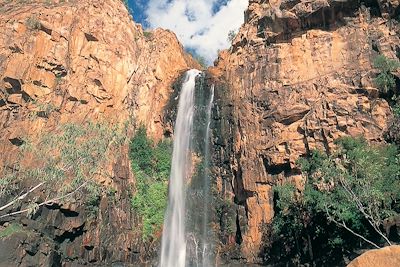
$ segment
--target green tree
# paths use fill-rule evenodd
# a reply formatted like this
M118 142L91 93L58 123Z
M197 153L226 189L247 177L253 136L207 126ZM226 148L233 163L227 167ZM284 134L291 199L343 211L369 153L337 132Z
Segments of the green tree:
M87 122L82 124L72 123L61 124L50 131L44 131L36 138L26 136L18 150L18 168L13 169L0 167L0 177L4 177L0 182L0 197L15 197L5 205L0 205L0 212L5 212L11 207L16 205L22 200L29 202L28 207L14 213L32 213L41 206L51 203L70 201L72 195L85 189L87 207L95 216L103 188L96 183L97 174L110 175L106 170L105 166L108 159L113 156L116 150L126 142L126 127L122 128L118 125L113 125L106 122ZM35 158L35 164L23 165L21 160L27 157ZM36 200L38 189L46 196L44 201L38 204ZM31 189L25 188L25 184L35 184ZM6 213L0 217L9 216L13 213ZM65 185L60 188L60 184Z
M305 201L319 212L323 212L329 220L370 244L378 247L380 246L370 240L358 230L362 229L364 220L387 244L391 244L387 235L382 229L384 220L399 213L394 205L400 198L400 189L398 153L396 147L392 145L369 145L363 138L342 138L337 142L339 149L334 155L328 156L316 151L310 159L303 161L303 170L308 173L308 182L304 195Z
M362 138L348 138L337 140L338 150L331 155L318 151L314 151L306 158L301 158L298 162L307 178L304 189L300 190L291 184L278 185L274 187L275 213L272 226L272 251L279 256L276 260L283 261L288 258L295 264L301 261L309 262L319 265L324 265L328 262L342 264L343 258L340 256L354 250L359 244L358 239L362 239L371 246L378 247L384 243L391 244L388 235L387 229L383 230L385 220L399 215L400 185L399 175L400 167L397 148L392 145L370 145Z
M144 126L140 126L135 135L132 139L130 143L130 155L132 160L137 164L138 168L148 175L151 175L153 171L152 166L153 168L153 143L147 136L146 130Z
M136 180L136 191L131 201L132 206L142 218L142 238L145 240L151 237L156 231L160 229L164 219L164 213L167 205L168 189L168 178L170 173L172 152L172 143L168 140L163 140L154 145L153 141L148 137L144 126L141 125L131 140L129 154L133 171L134 171Z
M165 178L169 176L171 168L171 164L172 146L171 142L168 140L163 140L158 143L153 152L154 156L153 160L154 162L154 168L159 180L165 180Z

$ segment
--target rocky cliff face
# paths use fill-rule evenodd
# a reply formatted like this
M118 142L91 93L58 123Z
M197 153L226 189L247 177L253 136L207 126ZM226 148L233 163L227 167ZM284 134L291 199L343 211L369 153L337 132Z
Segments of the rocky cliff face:
M224 245L218 249L217 261L225 259L243 262L261 262L269 245L269 225L274 215L274 199L272 186L289 181L301 187L304 181L296 161L315 148L330 152L334 147L333 141L342 136L363 135L371 141L382 141L385 132L392 139L398 140L396 128L389 130L392 112L387 102L381 98L373 80L377 73L371 62L380 53L389 58L400 58L399 23L393 19L400 15L399 2L394 0L341 0L313 1L291 0L250 0L244 24L237 35L230 50L221 53L215 67L210 69L206 84L216 84L213 117L213 170L217 177L219 199L216 207L220 232L219 239ZM144 123L152 138L158 139L171 133L171 114L164 115L164 106L171 100L172 84L185 69L199 66L186 54L173 33L163 30L144 32L141 27L133 22L120 0L0 1L0 152L0 170L18 174L20 164L35 165L35 156L18 157L26 139L41 140L49 133L64 136L59 126L67 123L106 122L111 126L128 124L127 137L134 127ZM96 182L111 189L95 198L95 202L87 206L85 193L77 194L68 201L55 201L37 208L28 216L0 217L0 266L78 266L82 264L138 264L156 256L157 240L143 242L140 233L140 220L130 207L130 198L135 186L135 179L130 169L126 143L116 149L96 176ZM47 199L43 190L32 199L25 199L11 208L0 210L0 216L6 212L17 212L27 207L27 200L40 204ZM0 183L0 205L12 200L12 196L3 198ZM33 182L25 185L28 189L37 184ZM67 187L61 181L56 187ZM14 189L13 196L22 192Z
M388 103L379 97L379 92L373 82L376 72L371 64L377 55L382 54L389 58L398 58L400 54L399 23L392 18L399 16L398 1L308 1L283 1L251 0L245 15L246 21L233 41L231 49L221 53L215 67L209 70L219 87L218 109L216 114L215 148L214 159L221 192L235 203L237 213L233 217L235 229L226 244L237 248L236 253L231 253L228 257L250 262L262 261L263 251L268 245L268 226L274 215L274 202L272 186L285 182L293 182L300 188L304 181L296 161L314 149L320 149L329 152L334 148L334 140L343 136L363 136L372 141L382 141L392 115Z
M134 23L121 0L97 0L39 1L0 1L0 150L2 154L0 159L1 171L18 172L20 147L27 139L38 140L48 133L60 134L58 127L66 123L84 124L84 122L107 122L109 126L127 124L130 129L143 123L152 137L157 140L164 135L163 110L172 90L172 84L184 70L199 66L191 57L187 55L172 32L159 29L145 33L139 25ZM69 266L78 262L107 263L113 262L138 263L145 260L146 256L152 253L151 244L142 242L138 218L130 209L130 195L134 187L134 177L131 173L126 144L116 150L106 162L102 173L96 176L96 182L110 187L111 193L98 198L97 216L93 220L84 204L85 195L77 195L67 204L61 201L44 206L28 218L15 216L0 219L0 223L3 227L7 225L21 224L25 227L16 231L19 235L4 239L0 243L1 266L59 266L63 263ZM17 211L27 206L24 201L16 207L1 212ZM12 198L1 198L1 206ZM34 164L35 159L29 158L26 164ZM39 204L44 196L40 193ZM59 182L58 187L67 186ZM35 181L25 186L33 186Z

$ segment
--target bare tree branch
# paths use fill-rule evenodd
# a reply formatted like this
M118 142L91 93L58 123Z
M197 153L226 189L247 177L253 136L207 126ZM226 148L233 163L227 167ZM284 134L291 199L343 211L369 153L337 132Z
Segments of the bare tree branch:
M378 234L390 245L392 245L388 238L385 236L379 228L380 223L376 221L372 215L367 213L364 206L361 202L357 196L351 189L343 177L340 177L339 179L343 187L347 193L356 204L361 213L362 213L369 223Z
M325 207L327 215L328 215L328 219L332 221L336 224L342 227L354 235L360 238L366 242L370 244L379 249L380 247L376 244L373 242L369 240L363 236L357 233L348 227L347 226L344 222L339 222L333 218L330 214L327 207Z
M37 205L37 207L40 207L44 205L48 205L52 204L57 201L68 197L74 194L81 188L85 186L88 182L86 182L84 183L78 187L73 191L65 195L48 200ZM15 215L23 213L28 212L32 209L30 208L26 208L26 209L10 213L0 216L0 219L6 217Z
M16 198L12 201L5 205L1 207L0 206L0 211L1 211L11 206L15 203L20 200L22 200L28 196L28 194L32 192L44 184L46 182L41 182L43 183L40 183L34 187L29 190L29 191L22 195Z

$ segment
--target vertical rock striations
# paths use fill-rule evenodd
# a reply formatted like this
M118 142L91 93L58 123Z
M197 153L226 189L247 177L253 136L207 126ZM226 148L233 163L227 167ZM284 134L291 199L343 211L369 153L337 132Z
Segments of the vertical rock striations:
M372 141L382 141L391 116L391 109L386 101L378 97L379 93L372 80L377 74L372 65L375 56L382 54L389 58L399 57L400 42L399 35L399 23L391 18L399 15L398 1L366 1L362 4L356 0L340 1L286 1L250 0L249 7L245 14L245 22L234 39L230 50L221 52L215 65L209 72L221 84L216 100L219 106L216 112L217 124L214 143L216 150L215 162L221 186L220 190L228 188L236 205L236 232L232 234L239 252L229 257L251 262L261 261L263 248L268 246L268 226L274 214L272 185L289 181L301 186L303 179L296 160L314 149L321 149L330 152L334 147L333 141L342 136L363 136Z

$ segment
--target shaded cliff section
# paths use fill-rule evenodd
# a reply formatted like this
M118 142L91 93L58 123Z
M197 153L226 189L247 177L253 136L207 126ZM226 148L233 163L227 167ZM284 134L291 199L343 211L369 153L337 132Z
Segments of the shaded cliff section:
M83 126L89 122L93 125L100 124L126 129L125 136L128 141L136 127L143 124L152 138L156 140L163 138L164 128L164 107L173 91L172 84L185 70L200 67L184 50L173 32L160 29L145 33L140 25L135 23L121 0L49 1L27 1L0 1L0 171L17 175L11 191L0 198L0 206L12 200L41 181L33 179L18 180L19 172L38 163L38 159L23 155L22 148L28 139L40 149L39 141L46 136L62 135L63 125ZM130 200L135 191L135 178L130 166L127 141L115 147L95 175L94 182L101 191L92 200L88 190L81 190L66 201L61 200L33 209L29 215L25 213L0 219L0 266L78 266L82 264L131 264L135 266L157 257L158 239L143 241L141 233L141 220L132 209ZM68 177L64 180L56 181L53 188L43 187L11 207L1 211L1 215L22 210L35 203L41 203L47 199L48 195L67 188L74 177ZM49 157L55 159L60 155L56 154Z
M373 66L373 59L379 55L398 60L400 46L398 17L399 13L399 1L308 1L292 0L284 1L250 0L245 16L245 22L234 39L231 48L220 53L214 67L209 69L210 74L218 85L216 89L216 108L214 112L214 169L221 196L228 200L235 214L229 217L236 223L222 242L220 256L229 261L236 260L240 262L267 262L271 243L270 224L274 215L274 185L290 182L301 188L304 183L304 179L296 162L299 157L306 156L311 150L320 149L328 153L335 148L334 140L344 136L363 136L371 142L381 142L390 127L393 116L389 104L381 96L373 81L378 72ZM399 87L399 73L394 73L396 77Z

